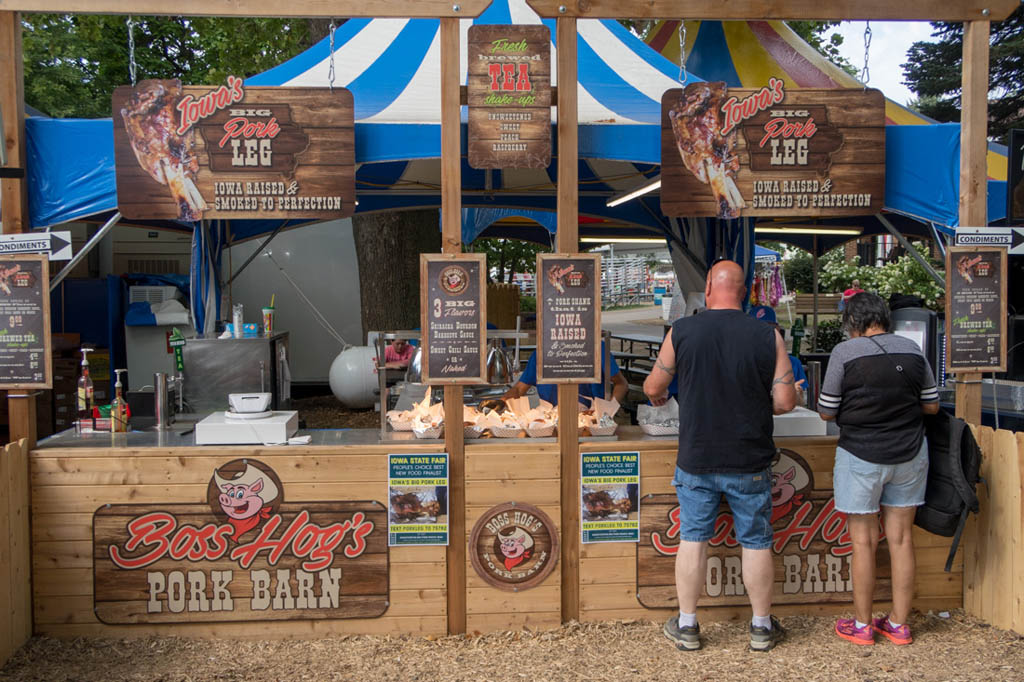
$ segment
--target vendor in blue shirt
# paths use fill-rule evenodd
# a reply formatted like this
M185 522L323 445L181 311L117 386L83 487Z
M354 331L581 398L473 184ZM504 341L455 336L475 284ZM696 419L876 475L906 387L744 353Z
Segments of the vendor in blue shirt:
M579 385L579 401L589 407L592 397L605 398L603 379L610 374L612 385L612 395L620 404L624 402L629 389L627 381L622 375L614 357L605 356L605 347L602 341L601 351L602 357L606 358L602 373L602 383ZM516 398L525 395L532 386L536 386L539 398L554 405L558 404L557 384L537 384L537 360L535 350L518 380L503 396L503 398ZM610 359L610 372L608 365L607 359Z
M792 367L796 389L798 395L797 399L798 405L806 405L806 393L807 379L805 371L801 362L798 357L790 354L789 356ZM774 326L785 339L785 335L784 331L778 323L775 311L771 308L767 306L757 305L750 308L748 312L751 316Z

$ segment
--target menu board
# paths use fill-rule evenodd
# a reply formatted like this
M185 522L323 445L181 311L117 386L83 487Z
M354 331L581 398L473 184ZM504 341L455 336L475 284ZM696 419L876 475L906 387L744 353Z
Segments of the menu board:
M52 371L50 345L49 271L46 255L22 255L0 260L0 389L51 388Z
M468 59L467 88L468 120L468 162L472 168L547 168L551 161L551 42L549 29L543 25L472 25L468 31L467 45Z
M540 383L597 383L601 382L600 339L600 255L538 254L536 275L537 287L537 337L538 341L537 378Z
M114 91L112 101L118 211L127 219L166 219L192 221L217 218L285 219L304 218L327 220L351 216L355 208L353 95L343 88L248 87L239 77L229 76L223 85L183 85L178 79L144 80L133 86L121 86Z
M1007 260L1006 248L964 246L947 248L946 261L946 329L947 339L946 368L948 372L1000 372L1006 370Z
M422 349L422 382L427 383L486 383L486 287L485 283L486 259L485 254L421 254L420 273Z
M875 214L883 209L885 182L885 110L883 93L874 89L789 89L781 79L771 78L759 89L730 88L723 82L698 82L666 91L662 99L661 208L665 215L733 218L757 216L808 216L821 217Z

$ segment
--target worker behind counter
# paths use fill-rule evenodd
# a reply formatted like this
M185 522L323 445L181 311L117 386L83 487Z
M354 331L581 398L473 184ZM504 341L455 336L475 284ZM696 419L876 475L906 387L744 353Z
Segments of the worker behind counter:
M797 391L797 405L806 405L806 397L807 377L801 361L794 355L790 354L789 357L794 375L795 387ZM758 305L752 307L748 310L748 314L756 319L763 321L773 326L784 338L785 334L782 328L777 322L777 317L775 311L771 308L767 306Z
M579 402L590 405L590 398L595 397L604 399L604 379L610 375L612 386L612 397L621 404L625 400L629 387L614 358L606 354L604 341L601 347L601 354L604 359L601 378L601 383L591 384L580 384L579 389ZM558 403L557 384L537 384L537 358L535 350L518 380L502 397L506 399L521 397L527 393L531 386L536 386L539 398L554 405ZM610 370L607 364L610 358Z

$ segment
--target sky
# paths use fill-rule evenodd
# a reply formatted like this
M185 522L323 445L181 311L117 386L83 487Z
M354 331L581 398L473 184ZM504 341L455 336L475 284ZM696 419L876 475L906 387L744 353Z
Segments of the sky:
M912 43L919 41L932 41L931 34L932 28L928 22L871 22L872 36L869 54L870 86L880 89L889 98L901 104L917 97L902 83L903 75L901 66L906 60L906 54ZM864 64L864 34L865 22L844 22L834 30L844 36L844 41L839 51L859 70Z

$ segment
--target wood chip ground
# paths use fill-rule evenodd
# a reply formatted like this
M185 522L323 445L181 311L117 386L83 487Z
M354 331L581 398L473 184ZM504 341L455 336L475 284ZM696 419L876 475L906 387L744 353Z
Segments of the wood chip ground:
M872 647L858 647L838 639L832 632L832 617L791 617L782 621L790 634L785 642L769 653L755 653L747 650L747 625L738 623L709 623L702 627L706 648L697 652L678 652L662 637L660 624L637 622L569 624L556 631L495 633L482 636L426 638L416 637L347 636L313 640L255 641L182 639L169 637L128 640L100 639L58 640L34 637L0 671L0 680L60 682L66 680L190 681L207 680L399 680L406 682L433 680L576 680L621 682L625 680L715 680L769 681L835 680L869 682L1024 680L1024 640L1017 634L992 628L956 610L948 617L915 613L911 621L916 641L901 648L882 641Z

